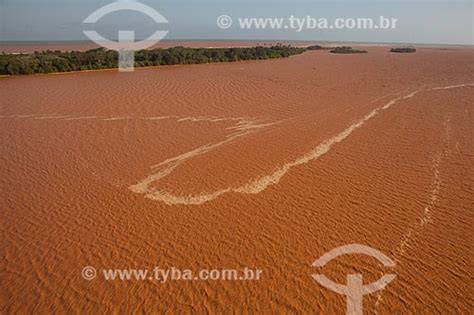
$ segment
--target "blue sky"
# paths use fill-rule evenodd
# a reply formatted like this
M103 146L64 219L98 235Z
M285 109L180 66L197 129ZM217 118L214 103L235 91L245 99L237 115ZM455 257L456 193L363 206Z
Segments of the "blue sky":
M169 24L156 24L149 18L137 12L116 12L101 19L94 27L100 34L111 39L116 38L118 30L135 30L137 38L146 38L157 29L170 30L167 39L254 39L259 40L266 39L332 41L389 42L416 43L465 44L473 44L473 0L446 0L442 1L420 0L416 1L400 0L329 0L325 1L313 0L153 0L142 0L141 2L151 6L168 19ZM108 0L0 0L0 40L9 41L88 40L81 31L92 28L81 23L84 18L100 7L114 1ZM324 17L330 19L338 17L371 17L376 18L380 15L399 18L396 30L305 30L299 33L292 30L242 30L235 26L226 30L219 29L216 24L216 18L223 14L227 14L235 19L239 17L287 17L292 14L298 17L312 16L317 18Z

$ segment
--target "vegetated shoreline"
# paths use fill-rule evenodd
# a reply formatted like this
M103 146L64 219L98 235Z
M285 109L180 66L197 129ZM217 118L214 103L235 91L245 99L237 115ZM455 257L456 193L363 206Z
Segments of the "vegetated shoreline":
M118 53L113 51L102 48L96 48L85 51L53 51L49 50L31 53L0 53L0 79L28 75L54 75L74 73L84 73L100 71L112 71L118 69ZM108 67L101 67L94 69L81 69L61 71L53 71L43 72L33 71L25 73L9 73L5 70L10 60L19 61L37 56L55 57L63 55L78 54L85 54L99 52L106 54L112 55L114 64ZM252 58L246 58L226 60L214 60L203 62L195 62L187 60L181 60L184 62L179 62L168 64L159 64L149 65L137 64L137 57L135 60L135 68L140 69L186 65L215 64L231 62L246 62L277 59L284 58L288 58L294 55L298 55L311 50L328 50L332 48L318 45L302 46L296 46L278 44L271 46L213 47L185 47L181 46L142 50L135 53L145 53L156 51L167 51L179 49L183 49L187 51L218 51L222 52L231 51L240 51L259 50L265 53L271 53L277 51L277 55L255 56Z
M0 75L21 75L66 73L114 69L118 69L118 52L101 48L97 48L85 52L73 51L68 52L52 51L37 52L28 54L0 54ZM268 47L260 46L239 48L189 48L180 46L161 49L135 51L135 62L134 66L138 68L160 66L192 64L202 64L272 59L285 58L305 52L307 48L279 45Z
M80 70L60 72L40 73L36 73L24 75L18 75L0 74L0 79L4 78L14 78L30 76L54 76L58 75L79 74L93 73L102 72L108 72L112 71L117 72L119 68L106 68L87 70ZM224 62L213 62L205 63L197 64L199 63L191 64L177 64L165 65L149 66L145 66L135 67L134 71L149 69L160 68L160 69L165 68L185 66L193 66L216 65L230 63L249 63L263 61L275 61L283 58L273 58L271 59L255 59L234 61ZM290 56L284 58L290 58L294 56L294 55Z

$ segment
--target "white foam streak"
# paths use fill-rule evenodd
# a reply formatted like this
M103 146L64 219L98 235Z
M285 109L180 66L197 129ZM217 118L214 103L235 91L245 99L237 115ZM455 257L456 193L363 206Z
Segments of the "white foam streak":
M129 187L133 192L144 194L148 198L155 200L161 201L169 205L181 204L188 205L198 205L215 199L224 194L231 192L245 194L256 194L261 192L272 185L278 184L288 171L293 167L305 164L318 158L329 152L332 146L342 141L348 137L356 130L363 126L366 122L378 115L380 111L388 109L399 101L414 97L418 93L426 91L455 88L467 86L474 86L473 83L418 90L404 96L393 99L381 107L374 110L338 134L324 141L306 154L290 162L286 163L272 173L253 180L241 186L235 187L230 187L209 193L203 193L196 195L179 196L149 186L155 182L170 174L181 163L191 158L205 153L235 139L235 137L245 135L250 128L260 128L251 123L244 124L244 133L235 135L221 142L211 145L206 145L173 158L171 158L155 166L158 170L136 184Z

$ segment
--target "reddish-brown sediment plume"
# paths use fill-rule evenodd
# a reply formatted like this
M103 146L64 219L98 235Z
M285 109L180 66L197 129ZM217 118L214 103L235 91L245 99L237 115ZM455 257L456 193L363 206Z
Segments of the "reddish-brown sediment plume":
M384 290L363 297L364 309L367 314L419 313L468 314L472 309L471 278L474 147L472 138L474 81L471 49L422 48L409 55L390 54L385 47L367 47L368 55L336 55L323 51L312 51L288 59L139 69L130 74L113 71L2 78L0 82L1 192L1 313L170 312L198 313L259 312L344 314L346 305L345 297L320 286L310 275L319 272L342 284L349 273L363 273L364 284L377 280L384 273L394 273L398 276ZM80 275L85 265L101 269L177 268L194 270L255 268L263 270L260 281L203 280L199 281L107 281L99 275L89 282ZM362 255L345 255L319 269L311 264L330 249L355 242L376 248L396 262L394 269L381 266L376 260Z

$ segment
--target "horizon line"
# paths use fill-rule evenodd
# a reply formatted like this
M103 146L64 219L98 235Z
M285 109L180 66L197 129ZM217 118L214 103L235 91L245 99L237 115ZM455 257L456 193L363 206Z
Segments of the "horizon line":
M347 43L375 45L387 45L391 44L402 45L415 45L438 46L474 46L474 43L431 43L409 42L387 42L353 41L325 40L321 40L303 39L299 40L293 39L185 39L179 38L181 39L164 39L159 42L174 42L172 41L181 42L179 41L186 42L186 41L193 42L210 42L214 41L229 42L261 42L259 41L268 42L298 42L331 43ZM92 41L85 39L83 40L0 40L0 45L6 43L89 43L93 43ZM111 40L117 40L116 38ZM144 40L142 39L136 39L139 40Z

